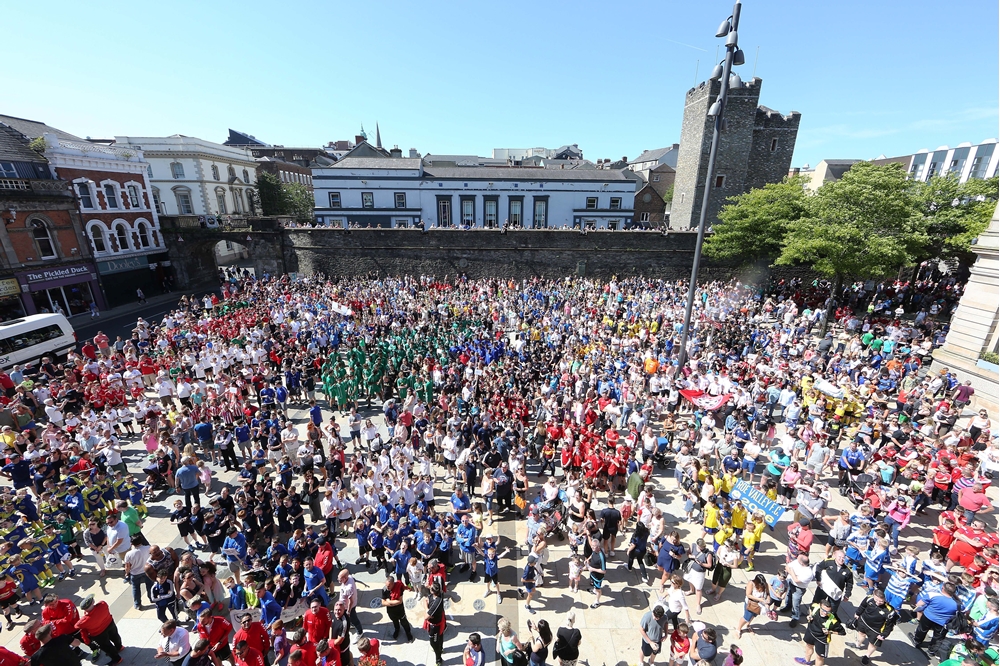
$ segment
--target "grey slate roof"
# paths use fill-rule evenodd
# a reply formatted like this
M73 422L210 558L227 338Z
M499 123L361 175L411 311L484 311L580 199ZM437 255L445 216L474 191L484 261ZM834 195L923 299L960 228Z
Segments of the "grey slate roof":
M581 169L558 169L536 168L502 167L445 167L429 166L424 169L425 176L438 178L469 179L484 179L538 181L542 180L555 181L589 181L602 182L631 180L619 171L613 170Z
M360 157L345 157L329 168L335 168L348 169L352 168L361 169L419 169L423 160L416 158L382 158Z
M11 127L30 139L33 139L41 136L47 132L54 134L60 138L72 141L78 141L83 142L87 140L47 125L42 122L4 115L0 114L0 123L3 123Z
M29 147L29 140L20 132L0 122L0 160L22 162L46 163L47 160Z
M637 163L651 161L657 161L673 149L672 145L667 147L658 149L644 151L641 155L634 160L632 160L633 163Z

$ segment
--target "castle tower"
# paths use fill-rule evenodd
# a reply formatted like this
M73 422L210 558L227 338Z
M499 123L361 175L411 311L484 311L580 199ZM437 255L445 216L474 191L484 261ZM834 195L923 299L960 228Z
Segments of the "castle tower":
M726 129L721 135L708 206L708 225L716 222L719 209L726 203L726 199L767 183L780 181L788 172L798 127L800 114L793 112L787 117L758 105L762 80L756 77L739 88L730 90L725 115ZM715 119L707 115L708 109L718 97L721 87L718 81L706 81L688 91L686 95L671 214L671 226L677 230L697 227L701 209Z

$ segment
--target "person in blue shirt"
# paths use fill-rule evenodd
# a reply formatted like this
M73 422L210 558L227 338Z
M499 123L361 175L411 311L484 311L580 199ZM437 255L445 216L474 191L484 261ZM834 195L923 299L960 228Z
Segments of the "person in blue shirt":
M368 546L372 555L375 556L377 568L384 568L386 564L384 538L380 530L382 526L373 526L368 535Z
M288 399L288 391L284 385L280 384L274 389L275 398L277 402L279 410L284 410L286 406Z
M478 536L478 532L476 528L472 523L469 514L462 515L462 521L456 530L456 540L459 546L463 563L460 568L461 573L467 571L471 568L470 582L475 582L476 578L476 566L475 555Z
M310 400L309 416L312 422L318 427L322 426L323 423L322 418L322 408L317 404L315 400Z
M259 396L262 408L273 407L275 403L276 392L271 383L269 381L266 386L260 391Z
M222 551L226 558L229 567L234 576L236 583L241 584L241 575L242 563L246 557L247 551L247 544L246 537L238 530L236 526L230 526L222 546Z
M261 623L266 627L270 627L272 623L280 618L283 609L270 592L266 590L263 584L259 584L256 588L256 593L261 609Z
M958 613L958 603L955 598L956 587L953 583L949 582L943 585L939 594L932 597L925 602L918 602L916 610L922 612L916 631L911 635L914 646L921 650L928 632L932 634L928 650L931 654L935 653L937 645L946 635L948 622Z
M29 462L25 460L17 453L13 453L10 457L10 462L2 467L0 467L0 475L10 479L13 483L15 490L22 488L28 487L32 485L32 471Z
M20 555L13 555L10 559L10 563L6 573L20 583L21 589L25 597L31 600L31 604L39 603L42 598L37 576L32 566L23 562Z
M1000 607L996 598L988 597L985 602L987 613L978 620L973 621L974 633L975 638L981 645L988 646L994 642L1000 629L1000 615L997 614Z
M309 557L304 560L303 569L304 591L303 589L302 597L308 600L318 597L326 607L330 604L326 588L326 578L324 573L320 568L315 566L313 558Z
M236 444L239 448L246 459L251 458L251 436L250 427L244 422L235 426L233 433Z
M857 440L850 443L843 453L839 460L840 478L839 486L841 495L846 495L854 476L861 474L864 470L865 458L864 453L859 449Z
M404 539L400 541L398 548L394 549L392 556L394 567L394 572L397 578L405 580L408 586L410 583L409 576L406 570L407 566L412 555L411 550L412 544L409 539Z
M451 516L459 520L464 515L471 513L471 503L460 486L455 491L450 500L450 502L452 509Z
M508 547L501 553L497 553L496 545L492 537L484 537L481 544L476 547L483 559L484 571L484 578L486 586L486 591L483 597L488 597L493 591L495 585L497 596L502 599L502 594L498 583L499 560L506 556L510 551Z

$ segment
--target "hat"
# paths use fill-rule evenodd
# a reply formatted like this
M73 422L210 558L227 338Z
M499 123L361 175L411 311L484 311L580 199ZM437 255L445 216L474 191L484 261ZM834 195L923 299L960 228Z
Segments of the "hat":
M806 518L803 518L799 520L799 525L803 527L806 527L810 525L810 520Z
M94 595L90 594L92 595L88 595L81 600L79 607L82 610L87 611L93 606L95 602Z

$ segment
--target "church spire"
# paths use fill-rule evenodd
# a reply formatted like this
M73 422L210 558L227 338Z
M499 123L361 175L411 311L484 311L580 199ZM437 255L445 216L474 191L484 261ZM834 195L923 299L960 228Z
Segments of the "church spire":
M376 147L382 150L382 146L380 134L378 122L376 124Z

